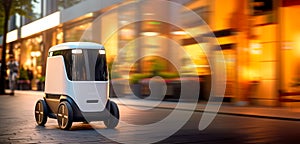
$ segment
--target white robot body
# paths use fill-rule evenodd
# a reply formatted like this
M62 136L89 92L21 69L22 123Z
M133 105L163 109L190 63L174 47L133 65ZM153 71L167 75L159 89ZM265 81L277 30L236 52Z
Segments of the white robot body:
M84 121L103 120L105 124L108 128L113 128L117 126L119 117L119 111L117 105L113 102L109 100L109 84L105 50L103 46L99 44L88 42L69 42L54 46L49 49L49 54L47 60L45 84L45 95L44 100L39 100L36 104L35 111L35 115L38 125L43 125L46 123L47 117L56 118L61 129L69 129L71 126L73 121Z
M46 75L45 84L45 94L53 94L66 95L71 97L77 104L79 108L82 112L100 112L104 110L108 97L108 81L70 81L67 77L66 70L62 56L57 56L53 57L49 57L47 61Z

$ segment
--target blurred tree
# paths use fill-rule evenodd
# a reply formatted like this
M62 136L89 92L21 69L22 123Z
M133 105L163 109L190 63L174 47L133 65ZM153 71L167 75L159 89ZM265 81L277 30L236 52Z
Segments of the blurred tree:
M0 79L0 94L5 94L5 87L6 63L6 41L8 30L8 24L10 17L11 16L17 14L18 14L22 16L29 16L29 13L32 12L33 8L34 8L33 3L34 2L36 2L36 0L1 0L0 3L0 26L2 26L0 32L2 32L3 36L3 38L2 43L3 41L2 48L2 59Z

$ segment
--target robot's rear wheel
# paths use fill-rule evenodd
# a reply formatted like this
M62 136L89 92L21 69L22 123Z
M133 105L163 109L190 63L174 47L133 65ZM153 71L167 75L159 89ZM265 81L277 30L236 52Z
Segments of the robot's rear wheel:
M57 116L57 121L60 128L64 130L67 130L71 128L73 121L73 110L70 104L66 101L63 101L59 104Z
M48 115L48 108L45 101L43 100L39 100L36 102L35 109L35 119L38 125L40 126L44 126L46 124Z
M111 128L111 129L116 127L118 125L119 121L119 111L118 107L116 103L112 101L108 101L108 106L109 104L108 109L109 113L110 113L107 119L105 121L104 119L104 124L105 124L107 128Z

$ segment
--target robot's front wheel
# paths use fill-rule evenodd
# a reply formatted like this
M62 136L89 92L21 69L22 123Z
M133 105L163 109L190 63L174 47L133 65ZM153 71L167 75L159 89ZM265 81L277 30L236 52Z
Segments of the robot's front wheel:
M48 108L45 101L43 100L39 100L36 102L35 109L35 119L38 125L40 126L44 126L47 121L48 113Z
M110 114L109 115L107 119L105 121L104 119L104 124L105 124L107 128L111 128L111 129L116 127L118 125L119 121L119 111L118 107L116 103L112 101L108 101L108 106L107 108Z
M57 118L58 124L61 129L66 130L70 129L71 125L72 127L73 119L73 110L70 104L66 101L62 101L59 105L58 109Z

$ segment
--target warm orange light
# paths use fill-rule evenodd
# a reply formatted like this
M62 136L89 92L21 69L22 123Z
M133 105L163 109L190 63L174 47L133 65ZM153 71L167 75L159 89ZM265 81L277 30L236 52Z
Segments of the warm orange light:
M187 35L187 32L183 31L172 31L171 34L176 35Z
M257 42L254 42L250 44L250 50L251 54L262 54L261 45L261 44Z
M243 80L248 81L259 81L261 77L258 73L258 72L252 69L244 67L243 70Z
M142 32L141 35L146 36L158 36L160 34L157 32Z
M120 32L120 34L123 40L124 39L133 39L135 34L135 31L132 29L122 29Z
M300 56L300 36L299 34L296 40L295 53L296 56Z
M25 63L25 66L30 67L31 63L32 63L31 59L27 59Z
M56 37L58 40L62 40L63 38L63 32L59 32Z
M41 52L39 51L32 51L31 54L32 57L37 57L41 56Z

